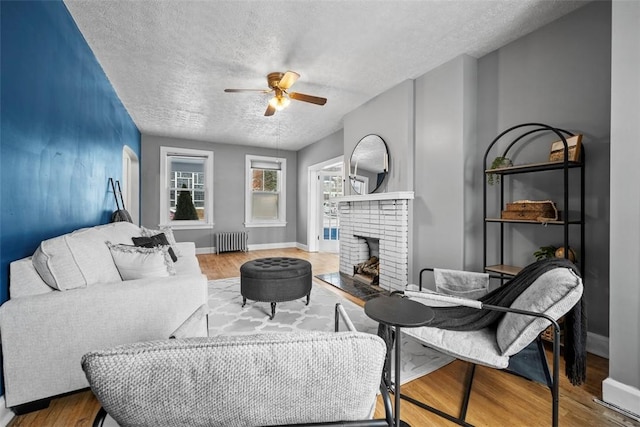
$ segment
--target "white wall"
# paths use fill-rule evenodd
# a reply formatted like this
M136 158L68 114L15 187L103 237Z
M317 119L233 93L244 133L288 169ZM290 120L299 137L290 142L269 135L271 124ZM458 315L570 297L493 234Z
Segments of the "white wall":
M612 5L612 74L611 97L611 120L610 233L610 295L609 376L603 383L603 400L640 415L640 266L640 190L640 178L640 90L640 2L630 1L614 1Z

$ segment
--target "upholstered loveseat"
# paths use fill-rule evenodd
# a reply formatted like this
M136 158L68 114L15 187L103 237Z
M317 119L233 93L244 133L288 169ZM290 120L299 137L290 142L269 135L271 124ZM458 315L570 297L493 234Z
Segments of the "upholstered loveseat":
M207 280L200 270L193 242L176 243L170 230L164 230L163 235L125 221L83 229L42 242L33 256L12 262L10 266L10 299L0 307L0 326L6 406L18 411L47 405L50 397L85 388L89 385L81 367L81 358L85 353L122 344L167 338L200 306L207 303ZM158 246L154 245L159 237L168 239ZM206 336L205 321L199 327ZM135 247L134 238L137 244L150 247Z

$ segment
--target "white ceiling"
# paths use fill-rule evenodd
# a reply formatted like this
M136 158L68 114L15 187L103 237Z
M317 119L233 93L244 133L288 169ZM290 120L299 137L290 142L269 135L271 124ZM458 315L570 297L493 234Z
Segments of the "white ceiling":
M342 128L344 116L372 98L407 79L413 79L461 54L480 57L587 3L583 1L555 0L341 0L237 1L64 0L67 7L133 120L143 134L158 135L215 142L297 150ZM292 70L302 75L291 91L329 98L325 107L292 100L290 107L270 117L263 116L270 95L259 93L224 93L225 88L267 88L266 76L269 72Z

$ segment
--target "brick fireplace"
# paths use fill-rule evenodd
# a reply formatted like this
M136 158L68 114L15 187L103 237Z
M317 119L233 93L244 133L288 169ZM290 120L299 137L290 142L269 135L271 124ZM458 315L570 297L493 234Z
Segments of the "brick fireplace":
M379 239L379 286L390 291L404 289L408 282L408 252L409 200L413 199L413 192L395 192L393 193L376 193L368 195L339 197L334 200L338 203L338 210L340 221L340 273L350 276L354 275L354 266L368 259L370 255L368 246L365 238Z

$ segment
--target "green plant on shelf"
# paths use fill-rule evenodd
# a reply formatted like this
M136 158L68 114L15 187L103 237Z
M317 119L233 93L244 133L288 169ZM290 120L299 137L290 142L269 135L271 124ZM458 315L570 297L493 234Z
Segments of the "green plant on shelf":
M547 246L543 246L533 253L533 254L537 261L544 259L553 258L565 258L565 251L564 247L558 247L551 245ZM576 262L577 258L576 252L573 248L569 247L567 258L572 262Z
M557 247L551 245L549 246L544 246L540 247L537 251L535 251L533 255L534 255L537 261L539 261L543 259L554 258Z
M493 161L491 165L490 170L498 169L503 168L509 167L513 165L512 161L508 158L503 156L497 156ZM500 175L495 173L487 172L487 184L491 185L500 183Z

